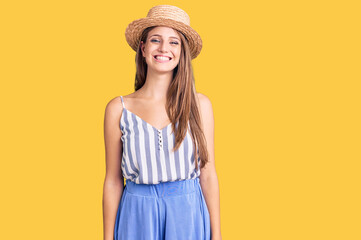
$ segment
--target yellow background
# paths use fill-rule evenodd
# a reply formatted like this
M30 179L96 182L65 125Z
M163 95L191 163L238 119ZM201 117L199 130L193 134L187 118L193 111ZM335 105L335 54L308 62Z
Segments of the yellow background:
M126 26L133 20L144 17L152 6L160 4L176 5L186 11L191 18L191 26L199 32L203 41L203 50L193 62L197 90L211 98L215 119L215 154L221 194L221 218L223 239L266 240L330 239L351 240L361 239L360 182L361 139L360 118L360 55L360 5L355 1L186 1L2 1L0 8L1 40L0 50L1 104L1 157L0 239L102 239L102 190L105 171L105 159L103 135L103 120L106 103L115 96L130 94L133 90L135 72L134 51L127 45L124 34Z

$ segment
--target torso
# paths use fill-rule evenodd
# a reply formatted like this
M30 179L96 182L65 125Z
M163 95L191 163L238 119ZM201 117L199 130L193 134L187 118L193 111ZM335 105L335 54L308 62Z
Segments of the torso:
M151 184L156 184L160 182L175 181L187 179L193 179L200 176L200 170L195 168L195 163L193 145L189 129L178 150L174 152L172 150L175 144L175 136L172 131L170 122L164 125L152 125L156 122L150 122L150 118L156 121L158 117L155 113L160 113L163 105L152 102L139 98L132 98L128 96L123 97L123 109L120 121L120 126L122 133L121 139L123 144L122 165L122 172L124 177L136 183ZM137 115L141 108L146 113L151 117L143 119L143 115ZM135 108L136 105L138 110L129 110L128 105ZM200 161L198 156L198 162ZM154 107L156 105L159 107Z
M127 109L142 119L146 122L158 129L162 129L170 123L165 107L166 101L154 101L144 98L143 98L134 92L128 95L123 96L124 102Z

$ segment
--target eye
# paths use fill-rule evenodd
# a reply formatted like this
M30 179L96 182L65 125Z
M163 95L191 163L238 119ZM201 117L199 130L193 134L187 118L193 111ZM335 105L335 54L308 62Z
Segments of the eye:
M160 41L156 39L152 39L152 40L149 41L151 42L160 42ZM173 42L171 42L171 44L176 45L180 44L176 41Z

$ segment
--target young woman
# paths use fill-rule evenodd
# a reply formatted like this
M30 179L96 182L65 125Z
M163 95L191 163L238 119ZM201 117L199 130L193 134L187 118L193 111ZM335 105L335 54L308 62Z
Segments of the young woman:
M189 16L180 8L168 5L159 5L150 9L146 18L136 20L129 24L125 33L128 44L136 51L136 65L135 92L125 96L119 96L113 99L107 104L105 112L104 131L106 154L106 173L103 196L104 240L211 240L221 239L219 187L214 160L214 120L211 102L205 95L196 92L191 62L201 51L202 41L198 33L189 26ZM127 181L124 187L124 177Z

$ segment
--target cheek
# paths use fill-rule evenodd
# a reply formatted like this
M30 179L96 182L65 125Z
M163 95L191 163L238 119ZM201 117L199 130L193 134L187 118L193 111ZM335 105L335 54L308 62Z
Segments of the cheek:
M179 58L181 53L181 49L177 49L179 50L175 50L177 51L175 52L177 57Z

